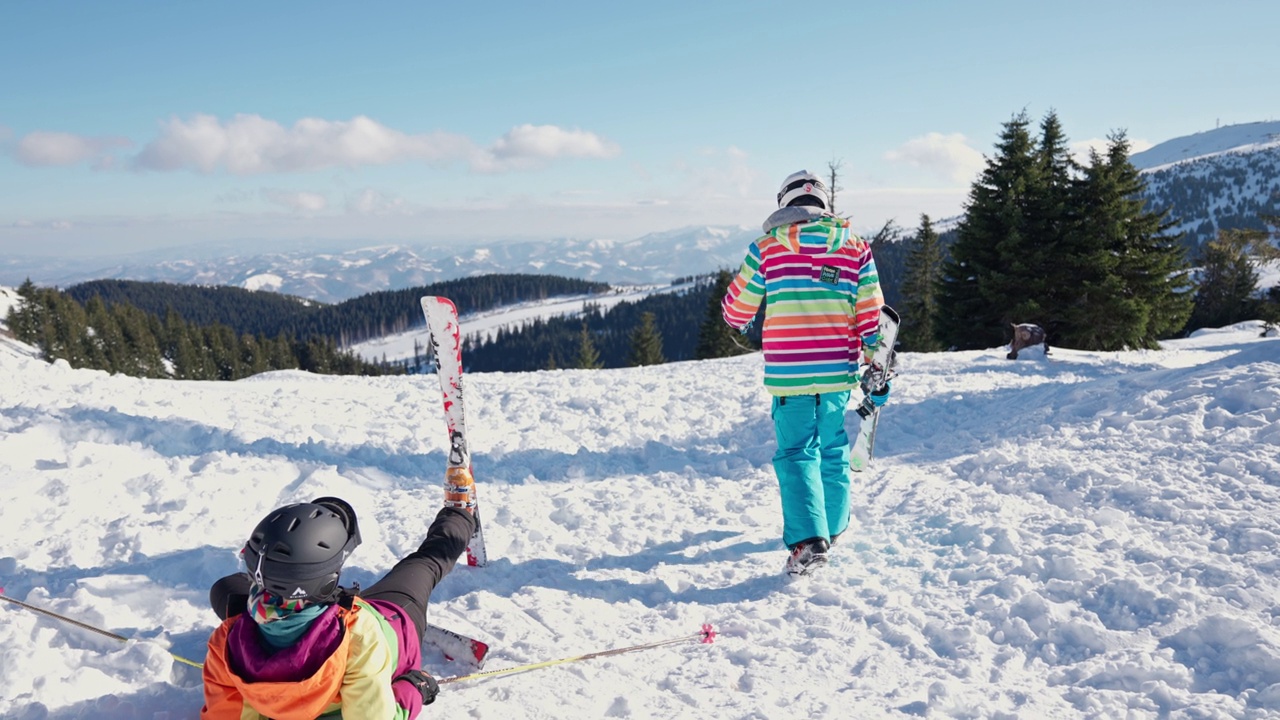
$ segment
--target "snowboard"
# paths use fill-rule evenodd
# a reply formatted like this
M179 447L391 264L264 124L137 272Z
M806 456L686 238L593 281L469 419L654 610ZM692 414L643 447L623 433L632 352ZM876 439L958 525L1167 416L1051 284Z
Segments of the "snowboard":
M481 567L488 564L473 476L472 465L466 437L466 423L462 376L461 335L456 306L448 298L436 296L423 296L420 301L428 326L430 341L436 364L437 374L443 397L443 406L450 444L444 485L446 504L470 507L476 521L476 529L467 546L467 565Z
M861 473L868 467L873 454L876 431L881 410L872 403L869 396L873 392L883 389L893 376L896 357L895 347L900 321L898 313L886 304L881 309L879 328L880 342L870 364L864 368L861 384L864 398L856 410L859 419L858 432L852 444L850 459L851 470Z

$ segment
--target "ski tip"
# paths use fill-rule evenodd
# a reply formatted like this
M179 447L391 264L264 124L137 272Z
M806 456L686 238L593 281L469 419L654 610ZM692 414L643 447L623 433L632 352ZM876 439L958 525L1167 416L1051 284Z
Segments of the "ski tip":
M489 650L488 644L478 640L473 640L471 647L475 665L477 669L482 669Z

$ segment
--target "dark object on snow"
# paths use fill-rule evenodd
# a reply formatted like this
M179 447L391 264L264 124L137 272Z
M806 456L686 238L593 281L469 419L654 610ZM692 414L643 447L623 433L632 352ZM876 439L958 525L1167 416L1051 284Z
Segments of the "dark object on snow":
M427 673L419 669L413 669L394 679L397 680L403 680L411 684L418 690L422 697L423 705L429 705L433 703L437 696L439 691L439 686L436 680Z
M1027 323L1013 324L1013 339L1010 344L1010 351L1007 355L1007 359L1016 360L1019 351L1037 344L1043 344L1045 354L1049 354L1049 347L1045 331L1038 325Z

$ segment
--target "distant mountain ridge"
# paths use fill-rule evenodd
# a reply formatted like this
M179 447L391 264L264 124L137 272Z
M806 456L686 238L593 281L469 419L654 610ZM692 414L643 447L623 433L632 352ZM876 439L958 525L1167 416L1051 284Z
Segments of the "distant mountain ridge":
M1268 121L1226 126L1169 140L1137 153L1133 153L1129 159L1138 170L1153 171L1174 163L1213 157L1227 152L1244 153L1254 152L1280 146L1280 121Z
M701 226L654 233L626 241L607 239L508 242L472 246L461 252L443 245L419 246L385 245L338 252L296 251L258 254L235 254L211 259L172 259L155 262L78 269L61 262L51 274L10 264L0 267L0 282L21 283L25 272L39 285L67 286L93 279L114 278L201 285L226 285L253 290L268 290L329 303L333 303L377 291L428 285L448 280L491 274L540 274L626 285L659 283L739 265L749 243L760 234L755 228Z

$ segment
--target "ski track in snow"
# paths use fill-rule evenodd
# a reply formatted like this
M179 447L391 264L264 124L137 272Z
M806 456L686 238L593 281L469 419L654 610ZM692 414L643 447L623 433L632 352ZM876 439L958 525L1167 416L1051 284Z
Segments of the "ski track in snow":
M772 429L757 356L621 370L467 375L468 425L491 561L486 569L459 567L436 590L430 611L433 622L492 642L487 670L688 635L708 621L721 633L713 645L679 645L446 687L422 717L523 718L965 718L1274 717L1280 714L1280 560L1280 345L1251 323L1170 342L1159 352L1087 353L1060 349L1007 362L1002 351L900 355L900 376L881 422L873 469L855 477L854 520L821 573L794 582L784 578ZM168 652L199 661L216 619L205 605L209 583L236 568L236 554L252 524L276 505L335 493L359 512L364 539L343 578L366 585L419 542L440 501L447 446L435 377L353 378L278 371L235 383L151 381L46 364L0 337L0 582L6 594L135 639L124 644L0 602L0 718L180 719L199 715L199 671L173 661ZM439 676L468 672L427 647L426 666Z

